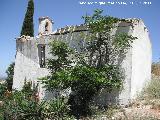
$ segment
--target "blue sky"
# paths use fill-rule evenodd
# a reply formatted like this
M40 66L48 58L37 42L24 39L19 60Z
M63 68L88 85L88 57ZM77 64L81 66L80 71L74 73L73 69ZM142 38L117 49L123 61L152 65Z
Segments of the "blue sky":
M92 13L94 9L103 9L105 14L116 17L123 18L142 18L149 31L152 44L153 56L153 61L159 61L160 55L160 14L158 13L160 10L160 2L159 0L34 0L35 4L34 24L35 36L37 35L38 29L38 18L42 16L49 16L55 23L53 27L54 31L57 28L62 27L68 25L74 25L83 23L83 19L80 18L87 13L90 14ZM0 7L0 39L1 43L0 50L0 76L5 76L5 71L10 63L14 61L16 52L16 40L15 38L19 36L24 18L26 9L27 7L28 0L1 0ZM86 2L105 2L105 5L94 4L92 5L81 5L78 3L83 1ZM119 4L109 5L108 3L109 1L111 2L115 1L128 3L128 5L117 5ZM147 5L142 4L146 1L152 3ZM133 5L129 3L134 1Z

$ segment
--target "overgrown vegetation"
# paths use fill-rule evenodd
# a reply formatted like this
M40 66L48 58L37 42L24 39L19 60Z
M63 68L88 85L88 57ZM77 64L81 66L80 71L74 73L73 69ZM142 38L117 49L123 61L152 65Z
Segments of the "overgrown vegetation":
M72 116L69 115L69 107L66 102L64 98L60 98L53 100L55 99L48 101L39 101L37 100L37 96L35 96L36 89L32 88L31 84L30 82L26 82L24 86L22 91L15 91L10 94L6 95L3 97L0 109L0 119L3 120L38 120L53 119L57 120L60 119L71 120Z
M10 64L6 71L7 76L6 80L7 84L7 89L10 91L12 91L13 80L14 70L15 63L14 62Z
M139 99L142 100L144 99L145 100L153 100L158 99L156 100L160 99L160 86L159 88L160 84L160 77L158 76L152 75L152 79L148 82L141 93L140 92Z
M6 71L7 76L8 77L4 79L7 80L1 83L0 84L0 100L2 100L5 96L5 95L9 94L12 90L13 80L14 71L14 67L15 63L14 62L10 64Z
M151 64L153 65L152 66L151 73L155 75L156 76L160 76L160 63L159 62L155 62Z
M160 86L159 88L160 84L160 79L155 77L153 77L153 78L145 89L144 91L146 95L144 96L151 99L160 99Z
M47 66L50 71L50 75L46 76L41 79L47 90L51 91L54 90L65 90L69 88L71 89L71 93L68 97L56 96L56 98L50 101L39 100L38 95L37 85L34 85L30 82L25 81L24 85L21 91L5 92L3 99L2 107L0 109L0 114L2 119L13 120L38 120L53 119L57 120L61 119L68 120L74 118L73 115L77 118L85 117L93 115L93 105L91 105L93 97L98 94L104 87L107 91L105 92L112 92L113 88L119 89L122 88L123 78L123 73L119 65L122 61L118 61L117 57L124 56L127 51L131 46L132 41L136 38L125 33L121 33L114 35L110 34L115 27L117 22L121 21L121 19L116 18L108 16L103 16L101 10L96 10L92 16L84 16L85 24L88 29L89 35L86 40L84 39L85 46L82 46L80 50L74 49L66 43L59 41L54 40L49 44L50 48L50 54L54 57L50 59L49 58ZM34 7L33 0L29 0L28 6L24 22L22 29L21 35L26 35L33 36L33 17ZM13 64L8 70L9 78L8 76L9 81L13 80ZM5 87L3 87L2 91L6 91ZM11 85L10 82L8 82L8 85Z
M80 51L76 52L76 49L72 49L65 43L61 41L57 41L53 40L50 44L51 51L50 52L53 58L48 60L48 67L52 73L48 76L42 78L42 83L44 83L47 90L53 90L57 89L61 90L71 88L72 91L69 97L68 103L70 106L72 114L79 118L82 116L86 116L91 115L90 103L93 97L98 94L101 89L106 88L110 92L115 88L119 89L122 87L123 79L123 74L119 66L119 61L117 60L117 56L119 57L125 55L127 49L131 47L131 44L135 37L127 35L126 33L120 33L115 35L111 35L112 29L116 27L116 23L122 20L108 16L102 16L102 10L95 10L93 16L86 16L82 18L84 18L86 27L88 27L89 33L88 39L83 41L87 45L82 47Z
M1 101L4 97L5 92L7 91L7 87L5 83L4 84L0 84L0 99Z
M21 32L21 36L24 35L33 37L34 35L34 25L33 21L34 9L34 4L33 0L29 0L28 3L28 5L24 20Z

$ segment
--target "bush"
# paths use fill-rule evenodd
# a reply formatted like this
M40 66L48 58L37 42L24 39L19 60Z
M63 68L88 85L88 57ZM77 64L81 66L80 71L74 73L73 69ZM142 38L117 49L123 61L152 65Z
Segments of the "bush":
M5 93L7 89L7 88L6 84L1 84L0 82L0 99L1 101L4 97Z
M158 62L156 63L152 63L152 69L151 70L152 74L157 75L155 76L160 76L160 63Z
M0 109L0 118L4 119L5 120L45 120L46 118L54 120L54 119L56 120L60 119L71 120L73 117L69 115L70 110L69 109L69 105L67 104L67 100L63 99L64 98L59 98L54 100L48 101L44 101L38 102L33 99L26 99L24 93L20 91L16 91L10 96L5 98L3 102L3 106Z
M43 111L43 104L44 104L43 102L37 103L37 102L33 100L25 99L25 96L23 92L19 91L15 91L13 94L8 97L5 98L3 102L3 106L1 108L2 112L3 110L3 115L4 119L11 120L32 120L30 119L35 120L43 120L42 109Z
M14 62L10 64L6 71L7 76L6 80L7 84L7 89L10 91L12 91L13 80L14 70L15 63Z
M115 88L119 89L122 88L122 84L124 79L124 75L122 71L119 66L120 61L116 62L118 56L125 56L126 51L131 47L131 44L136 37L131 36L124 33L114 35L114 36L110 34L115 25L120 19L108 16L102 16L102 10L95 10L93 16L87 16L83 17L85 21L84 25L85 24L89 31L88 31L90 35L86 36L87 42L85 39L81 38L85 44L83 47L82 45L79 51L77 48L73 49L70 48L69 44L65 43L60 40L57 41L53 39L49 45L50 49L50 53L52 56L48 61L47 66L51 74L45 77L41 78L42 82L45 86L47 90L53 90L57 89L62 90L69 88L71 88L72 93L70 94L69 103L71 107L72 114L78 118L82 117L91 116L90 103L93 97L99 93L101 89L105 88L110 92Z
M54 120L61 119L66 119L64 120L70 119L70 114L69 116L70 109L69 111L69 106L67 103L68 100L62 98L58 98L54 100L48 101L39 101L37 94L37 86L33 85L33 88L31 82L26 82L26 80L25 79L25 83L21 91L16 91L12 92L12 93L7 90L8 91L4 91L4 90L8 89L3 86L0 88L3 88L1 93L4 93L1 95L5 96L3 98L2 106L0 108L0 119L9 120L43 120L47 118L50 119L56 119Z
M145 87L143 92L144 93L142 93L144 98L147 99L160 99L160 78L158 77L153 76L151 81L150 82L146 87L146 89Z
M52 119L54 118L56 120L60 119L69 120L73 119L73 116L70 115L70 111L69 106L67 103L68 100L63 98L57 98L57 99L49 101L46 103L45 112L44 110L45 114L45 118Z

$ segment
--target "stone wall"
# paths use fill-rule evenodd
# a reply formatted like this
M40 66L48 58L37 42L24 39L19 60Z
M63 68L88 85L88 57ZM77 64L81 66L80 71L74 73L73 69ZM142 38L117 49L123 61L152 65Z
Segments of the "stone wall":
M131 87L131 99L137 98L136 97L137 95L149 81L150 79L151 81L151 73L152 55L152 49L151 42L149 37L149 33L147 29L142 20L140 20L136 22L134 27L133 36L137 36L139 38L135 40L132 46L132 70Z
M118 27L114 29L113 30L112 34L115 34L121 32L125 32L138 38L133 42L132 47L128 51L125 57L121 57L119 58L120 64L124 70L125 72L125 78L123 87L124 89L120 93L116 91L114 93L110 94L106 93L104 88L103 93L98 96L97 96L95 101L99 104L103 104L104 105L108 102L119 102L122 104L128 104L130 100L136 97L137 92L140 92L148 80L150 80L151 74L151 59L152 55L151 50L151 45L148 32L142 20L136 19L128 19L128 22L122 22L118 23ZM37 45L40 44L45 44L46 46L46 59L50 57L48 43L53 40L60 40L64 41L68 43L70 47L77 48L75 49L79 50L81 45L84 45L80 42L83 41L89 33L88 32L84 25L81 25L77 26L69 26L59 29L55 32L50 33L52 34L40 35L35 38L34 38L23 36L20 38L18 38L16 42L17 48L15 64L15 71L13 84L13 88L20 89L22 88L25 79L28 81L32 81L33 83L37 83L38 78L46 75L50 73L49 72L46 68L40 68L39 61L38 50ZM44 90L41 84L39 88L41 98L48 99L52 98L56 94L54 93L44 92Z

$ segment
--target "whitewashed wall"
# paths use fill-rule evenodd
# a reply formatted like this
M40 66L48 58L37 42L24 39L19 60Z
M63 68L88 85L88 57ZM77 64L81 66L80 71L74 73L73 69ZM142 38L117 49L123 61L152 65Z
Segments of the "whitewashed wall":
M133 42L132 46L133 47L128 50L128 52L121 65L122 67L125 71L125 78L123 88L124 88L120 93L116 91L114 93L110 94L106 93L105 90L98 96L97 96L95 101L99 104L99 103L104 105L109 102L118 102L121 104L128 104L130 100L136 98L136 94L141 91L146 82L150 80L151 76L151 60L152 54L151 45L148 32L142 20L133 19L132 24L130 23L124 23L126 22L119 23L119 27L114 29L113 32L115 34L121 32L125 32L138 38ZM18 89L20 90L24 84L24 80L31 81L37 83L37 78L42 77L49 74L49 71L45 68L40 68L39 64L38 51L37 44L48 44L49 41L54 40L62 40L69 43L69 45L73 47L77 48L81 47L76 43L84 39L80 34L80 32L70 32L72 33L58 34L52 34L48 35L40 36L40 38L31 38L27 39L23 38L17 39L17 48L15 64L13 84L13 88ZM48 99L53 98L55 93L52 94L48 92L45 92L43 88L42 90L42 85L40 85L39 89L41 98ZM46 47L46 55L47 59L50 56L48 47ZM86 34L88 33L84 31L82 31Z
M132 53L132 70L131 87L131 99L133 99L137 97L138 93L140 93L140 92L147 83L150 79L151 81L151 73L152 55L152 51L151 42L149 37L149 33L147 29L142 20L140 20L135 23L133 34L135 37L136 35L138 39L135 40L133 44Z

